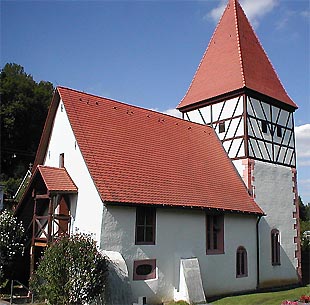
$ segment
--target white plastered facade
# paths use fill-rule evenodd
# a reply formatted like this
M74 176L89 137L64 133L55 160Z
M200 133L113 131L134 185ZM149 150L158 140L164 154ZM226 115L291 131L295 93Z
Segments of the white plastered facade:
M279 165L272 164L259 161L255 161L253 176L254 178L253 185L255 189L255 199L266 214L259 223L260 241L260 286L263 287L283 285L297 283L298 279L296 270L298 263L295 253L297 250L297 244L295 240L297 233L296 207L294 203L294 197L292 175L291 168ZM280 265L272 265L271 260L271 230L276 229L280 232Z
M256 223L257 219L255 216L226 214L224 218L224 254L206 255L206 235L205 212L200 210L169 208L156 208L156 240L155 245L135 245L135 222L136 216L134 207L110 206L104 211L101 241L101 245L103 249L120 252L123 256L127 264L134 300L141 296L146 296L149 304L156 304L181 298L182 294L182 277L180 280L180 263L182 258L198 258L202 282L206 296L255 289L257 283L256 238ZM133 261L145 259L156 259L156 279L137 281L133 281ZM248 277L236 278L236 251L239 246L243 246L247 250L248 264Z
M92 234L94 239L98 241L100 240L101 226L103 210L103 203L93 182L75 138L62 101L60 100L54 120L53 126L45 158L44 165L48 166L57 167L59 166L59 158L60 154L64 153L64 164L67 171L78 188L78 196L74 207L71 206L71 230L74 232L77 227L80 232Z

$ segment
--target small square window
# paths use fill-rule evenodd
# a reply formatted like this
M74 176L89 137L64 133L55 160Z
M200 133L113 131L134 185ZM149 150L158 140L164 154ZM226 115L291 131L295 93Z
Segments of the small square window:
M277 135L278 137L282 137L282 127L281 126L277 126Z
M133 272L133 280L142 280L155 279L156 277L156 259L145 259L147 260L142 260L134 261Z
M263 133L267 133L268 128L267 127L267 122L265 121L261 121L261 125L262 131Z
M219 133L221 133L225 132L225 122L220 122L219 125Z

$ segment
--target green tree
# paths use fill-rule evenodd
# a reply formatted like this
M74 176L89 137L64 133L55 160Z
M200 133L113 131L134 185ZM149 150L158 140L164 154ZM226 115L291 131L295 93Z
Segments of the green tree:
M0 76L0 83L1 105L0 111L1 121L1 181L5 186L5 192L7 196L12 196L16 190L21 179L25 174L28 168L29 163L33 162L44 124L54 88L50 82L42 81L38 83L33 80L33 77L25 72L22 66L12 63L7 63L1 71Z
M300 196L299 197L299 211L300 225L301 243L302 251L310 251L310 241L305 237L304 232L306 231L310 231L310 206L308 205L304 205L302 200Z
M14 261L19 255L22 255L23 251L25 238L24 237L24 229L21 223L16 221L16 219L10 211L4 210L0 215L0 285L2 285L8 280L12 278L12 273Z
M107 267L107 263L106 259L98 250L91 236L83 234L76 234L70 237L65 236L58 240L47 248L36 272L32 277L30 284L36 295L43 299L48 300L49 304L56 305L68 305L83 304L91 302L98 296L104 292Z

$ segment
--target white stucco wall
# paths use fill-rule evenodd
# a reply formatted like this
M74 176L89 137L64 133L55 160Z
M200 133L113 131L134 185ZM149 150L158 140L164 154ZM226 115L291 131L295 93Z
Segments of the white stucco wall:
M289 284L297 282L298 278L296 273L297 261L295 257L295 250L297 250L297 246L294 242L294 237L297 236L297 232L294 228L296 221L292 214L297 211L294 203L294 199L292 175L291 168L279 165L276 165L259 161L255 161L253 176L256 196L255 200L268 216L263 217L259 224L260 234L260 247L261 251L260 260L261 286L271 286ZM271 261L271 242L270 235L272 229L278 229L280 233L280 254L281 266L272 266Z
M121 252L127 264L133 293L134 301L140 296L147 296L149 304L158 303L174 299L174 290L179 288L180 258L198 257L203 285L207 296L236 291L256 289L256 217L243 215L226 215L224 227L225 233L225 254L215 255L206 255L205 212L194 210L170 208L157 208L156 227L156 245L135 245L135 229L136 211L135 207L121 207L109 206L104 212L103 219L101 245L103 249ZM156 259L157 265L157 279L141 281L133 281L133 261L141 259ZM242 278L236 278L236 251L239 246L245 246L248 256L248 277Z
M100 240L101 227L103 208L103 204L93 183L77 143L71 127L64 107L61 100L56 114L50 140L45 158L44 165L56 167L59 167L59 155L64 152L65 167L71 177L78 188L78 192L76 206L71 207L72 216L73 216L71 227L74 231L76 227L82 232L93 234L95 240Z

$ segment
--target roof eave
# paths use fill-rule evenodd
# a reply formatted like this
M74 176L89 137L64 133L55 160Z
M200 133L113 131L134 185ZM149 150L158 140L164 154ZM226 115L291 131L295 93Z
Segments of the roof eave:
M266 215L263 211L259 212L259 211L254 212L250 211L234 210L230 209L216 208L199 205L187 205L177 204L155 203L147 203L127 202L107 201L103 201L105 205L116 206L124 206L128 207L129 206L133 207L146 206L150 206L160 208L178 208L182 209L201 210L208 211L214 213L240 214L249 215L265 216Z
M292 100L295 106L289 104L266 95L254 90L247 87L243 87L217 96L198 101L182 106L182 102L176 107L180 112L184 113L199 108L216 103L223 100L227 100L245 94L251 97L255 98L260 99L272 105L277 106L284 109L290 111L288 112L293 112L299 108Z

